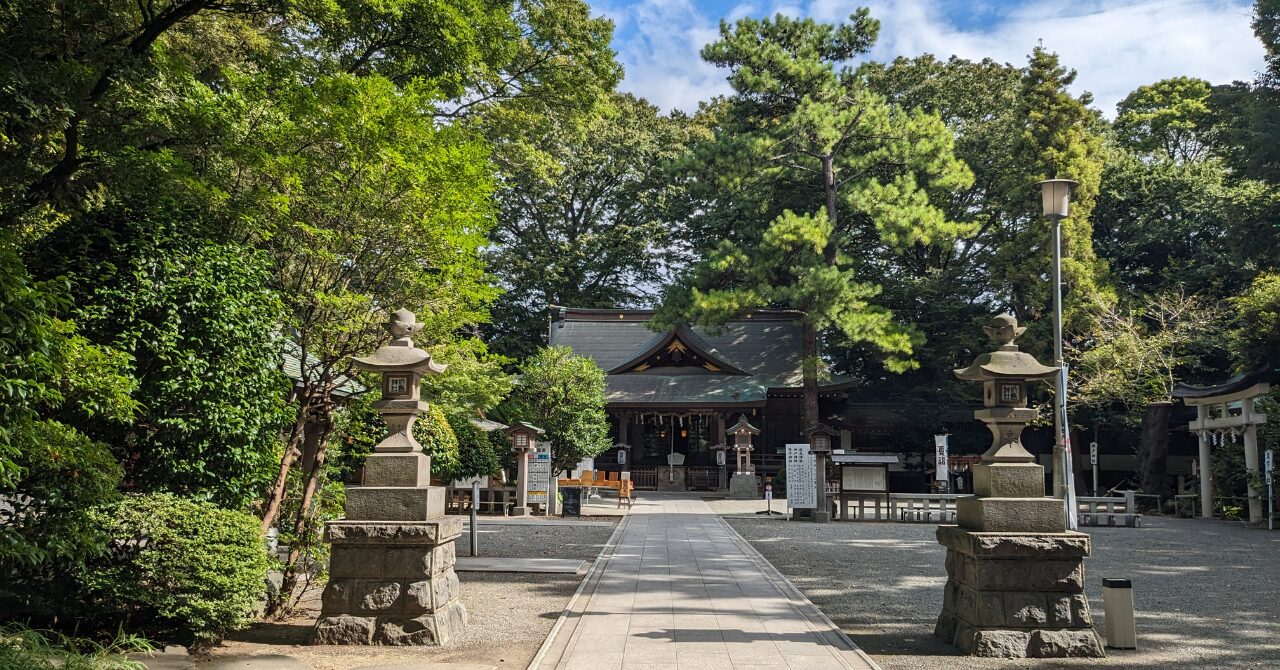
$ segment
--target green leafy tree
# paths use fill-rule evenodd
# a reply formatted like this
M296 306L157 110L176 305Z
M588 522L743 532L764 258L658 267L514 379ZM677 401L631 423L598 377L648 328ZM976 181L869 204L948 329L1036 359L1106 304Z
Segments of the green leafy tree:
M140 406L130 423L122 425L87 417L76 424L84 432L109 444L125 468L125 488L137 491L168 491L214 501L223 506L247 511L269 482L278 457L280 429L288 419L285 402L290 386L281 371L280 302L273 290L266 255L236 243L214 243L191 221L217 221L215 214L202 209L200 199L178 196L183 190L152 165L138 164L137 191L120 189L101 212L77 217L41 241L30 254L34 266L59 268L75 285L77 315L87 336L132 356L131 374L139 385L133 396Z
M1280 273L1263 273L1256 277L1248 289L1231 300L1231 305L1237 315L1238 323L1233 333L1234 348L1241 362L1249 369L1264 367L1272 369L1280 368Z
M1138 298L1171 290L1219 298L1243 291L1259 268L1271 267L1280 251L1280 237L1273 231L1278 202L1272 189L1263 182L1235 177L1221 159L1212 157L1193 162L1178 162L1162 156L1144 156L1115 146L1106 150L1102 184L1092 218L1094 247L1108 265L1110 282L1124 295Z
M664 116L653 106L628 94L613 94L590 113L549 119L520 128L519 133L494 140L494 159L499 175L497 192L498 222L489 236L493 244L485 259L506 290L494 306L495 320L489 329L492 345L506 356L530 356L546 338L546 314L549 306L602 307L634 306L654 294L683 249L670 238L675 225L667 218L673 201L681 192L663 168L686 152L691 122L680 113ZM494 135L503 129L486 128L487 134Z
M507 402L505 414L515 420L524 420L546 430L545 439L552 443L554 471L569 469L584 459L596 456L611 446L608 431L608 421L605 411L605 387L604 372L590 358L574 355L568 347L550 347L525 360L520 367L519 380Z
M470 418L455 413L448 415L448 421L457 440L459 457L457 466L451 476L452 480L495 475L503 466L494 444L487 433L475 425ZM509 446L504 438L502 447Z
M1114 123L1115 131L1124 145L1145 153L1159 153L1170 160L1185 162L1201 160L1212 154L1216 140L1215 124L1216 117L1210 103L1212 90L1208 81L1187 77L1175 77L1137 88L1117 105L1117 117Z
M805 423L817 422L818 342L823 332L843 340L870 344L888 355L888 368L899 371L915 365L910 357L921 336L874 301L881 288L867 278L874 263L858 265L863 249L901 250L965 236L972 228L948 219L929 198L928 190L966 187L973 175L953 154L952 136L937 116L895 108L868 87L864 76L842 64L870 48L879 26L861 9L846 23L831 25L779 16L772 19L741 19L734 27L722 22L720 39L703 48L703 59L729 69L728 79L735 92L712 112L714 137L697 146L690 170L703 177L706 216L693 224L702 227L704 239L722 238L665 299L655 325L668 326L683 320L714 326L752 307L784 307L803 311L804 399ZM756 191L758 197L734 201L743 191Z
M128 422L138 406L131 396L136 384L126 373L129 360L122 352L95 346L79 333L72 322L56 318L69 302L64 281L35 282L12 251L0 246L0 498L6 502L0 507L0 580L4 585L4 610L46 617L56 611L58 598L67 593L66 576L84 560L102 551L108 537L87 513L92 506L116 498L122 470L105 445L96 442L62 419L93 417L100 421Z

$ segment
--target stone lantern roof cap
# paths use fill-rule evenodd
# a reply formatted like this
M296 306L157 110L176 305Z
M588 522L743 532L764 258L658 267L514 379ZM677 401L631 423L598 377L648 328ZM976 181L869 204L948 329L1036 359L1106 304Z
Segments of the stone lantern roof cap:
M388 322L383 325L392 335L394 339L388 344L378 348L372 355L363 357L352 357L356 367L365 370L377 372L415 372L431 374L438 374L446 370L447 366L433 361L430 353L415 346L410 337L422 329L422 324L418 323L414 314L406 309L401 309L389 314Z
M953 371L958 378L967 381L983 381L1001 379L1014 379L1039 380L1052 378L1058 374L1058 368L1042 365L1029 353L1021 352L1014 342L1026 329L1019 326L1015 316L1008 314L1003 314L993 317L990 324L983 329L999 347L996 351L985 353L978 356L969 367Z
M540 435L545 433L545 430L530 423L523 421L515 421L504 431L508 434L523 433L535 433Z
M737 423L725 432L735 435L745 434L754 435L760 434L760 430L750 424L747 420L745 415L740 415Z

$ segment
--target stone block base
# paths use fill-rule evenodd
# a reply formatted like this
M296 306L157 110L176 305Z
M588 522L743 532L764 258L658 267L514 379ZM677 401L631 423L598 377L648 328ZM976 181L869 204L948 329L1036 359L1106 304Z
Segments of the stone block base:
M1089 554L1089 536L1079 533L1007 533L973 532L954 526L939 526L937 540L947 548L946 568L948 577L942 611L935 628L935 636L971 655L1013 658L1104 657L1101 641L1093 629L1088 601L1085 595L1083 558Z
M327 524L325 536L332 544L328 583L322 596L322 610L312 634L313 644L439 645L445 643L466 626L467 613L459 598L459 581L454 569L456 558L455 539L461 535L461 518L442 518L437 520L414 523L339 521Z
M368 616L344 615L320 617L312 633L312 644L357 645L433 646L441 646L464 630L468 621L468 615L462 603L456 600L444 608L431 613L412 618L391 615L383 616Z
M347 519L368 520L382 520L400 522L421 522L445 516L445 487L393 486L347 486L346 491L345 515Z
M1033 531L1043 533L1059 533L1065 531L1065 514L1062 500L1045 497L1016 498L963 496L956 500L958 526L978 531L1001 533Z
M759 498L759 476L747 473L734 473L730 480L729 497L733 499L740 499L745 500Z

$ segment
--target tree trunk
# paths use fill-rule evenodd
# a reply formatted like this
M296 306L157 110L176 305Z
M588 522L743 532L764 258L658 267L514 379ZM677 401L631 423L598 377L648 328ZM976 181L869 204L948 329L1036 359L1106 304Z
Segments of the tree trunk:
M802 350L804 425L801 429L806 429L819 421L818 395L817 390L818 348L816 328L806 318L803 324L803 350Z
M301 445L306 433L306 425L310 411L310 394L304 393L299 395L299 405L295 417L295 421L285 446L277 475L264 505L261 528L264 534L273 526L286 491L288 475L294 462L301 454Z
M836 265L837 247L836 241L838 220L837 213L837 197L833 161L833 157L829 155L821 158L823 172L826 213L832 227L832 234L824 251L824 259L829 267Z
M333 402L326 402L314 407L311 420L307 422L306 437L303 441L302 458L302 467L305 474L301 499L295 516L293 535L290 545L290 552L285 562L281 587L273 602L268 603L266 614L278 618L286 617L290 612L290 601L298 581L299 563L303 556L303 550L309 545L307 537L313 526L315 514L315 500L324 466L328 442L333 430Z
M1168 422L1171 414L1172 404L1166 401L1150 403L1145 410L1142 423L1142 431L1137 458L1139 489L1144 493L1158 495L1162 503L1169 495L1169 489L1167 473L1167 461L1169 442Z

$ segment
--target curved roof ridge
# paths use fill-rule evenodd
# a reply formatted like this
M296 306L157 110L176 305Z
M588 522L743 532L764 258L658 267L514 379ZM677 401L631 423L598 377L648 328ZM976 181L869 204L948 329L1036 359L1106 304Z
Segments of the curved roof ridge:
M733 375L751 375L735 364L729 361L727 357L716 349L684 323L680 323L675 328L663 333L658 333L647 341L639 353L622 363L605 372L609 375L618 374L630 371L660 352L676 339L718 368L720 372Z

